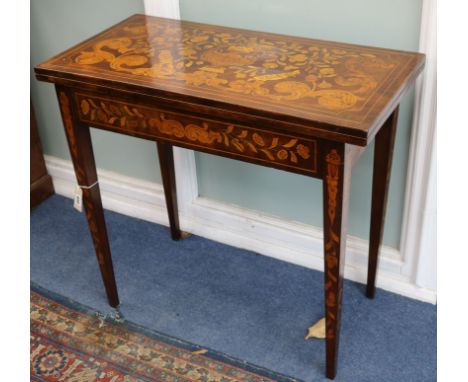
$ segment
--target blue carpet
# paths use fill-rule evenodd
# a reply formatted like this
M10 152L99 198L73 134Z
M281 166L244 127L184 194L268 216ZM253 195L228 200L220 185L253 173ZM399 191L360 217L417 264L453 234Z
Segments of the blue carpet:
M304 381L324 381L324 340L304 340L307 327L323 316L323 273L314 271L195 236L173 243L167 227L105 211L121 304L119 309L125 320L203 346ZM380 290L374 301L364 298L364 285L346 281L342 322L339 371L335 381L436 381L436 307ZM31 282L106 314L114 313L107 303L85 217L73 209L71 200L55 195L31 212Z

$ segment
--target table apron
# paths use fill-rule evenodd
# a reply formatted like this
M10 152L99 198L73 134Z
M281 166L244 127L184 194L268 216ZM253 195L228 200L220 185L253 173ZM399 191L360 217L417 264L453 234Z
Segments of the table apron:
M171 142L173 145L217 155L315 177L320 177L318 159L319 138L315 139L294 136L240 124L236 124L179 113L144 104L137 103L99 95L76 91L74 97L76 116L79 122L94 127L151 140Z

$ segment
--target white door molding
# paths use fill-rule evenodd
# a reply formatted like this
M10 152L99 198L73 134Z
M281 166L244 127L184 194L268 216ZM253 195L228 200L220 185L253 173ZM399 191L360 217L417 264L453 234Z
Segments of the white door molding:
M145 14L150 15L176 19L180 19L179 0L144 0Z
M436 29L437 24L436 5L436 0L423 0L420 39L420 52L426 53L426 65L424 73L418 80L415 92L415 104L408 167L404 214L402 227L400 248L404 264L402 272L405 276L409 276L415 283L435 290L435 274L433 265L435 261L435 247L429 254L428 250L434 245L430 243L434 238L431 229L436 230L433 220L435 216L435 208L430 207L429 204L434 205L435 199L435 173L430 169L434 168L435 156L436 107L437 52ZM433 275L423 275L423 272L431 272ZM428 208L432 208L432 213L428 213Z
M198 191L196 167L195 156L193 151L180 148L174 146L174 157L176 178L177 190L177 196L179 211L181 215L189 216L192 210L191 205L198 195ZM179 0L144 0L145 13L148 15L164 17L176 19L180 19ZM181 230L191 231L191 227L185 226L182 222L188 219L181 219Z

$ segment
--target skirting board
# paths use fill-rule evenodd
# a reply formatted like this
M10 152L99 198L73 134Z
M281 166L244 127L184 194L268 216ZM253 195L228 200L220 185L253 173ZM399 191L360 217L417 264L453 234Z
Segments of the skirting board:
M323 233L321 229L297 222L288 221L236 206L201 197L197 197L193 202L189 209L180 215L181 229L209 239L245 249L281 260L309 268L323 271ZM167 226L168 222L162 185L129 177L109 171L97 169L104 208L127 215ZM408 277L401 274L401 270L404 265L400 251L384 245L381 250L377 280L377 287L412 298L432 303L436 303L436 291L421 288L413 284ZM367 261L368 241L348 235L345 270L345 278L365 284L367 275ZM56 193L73 199L76 180L71 162L51 156L45 156L47 169L53 180Z

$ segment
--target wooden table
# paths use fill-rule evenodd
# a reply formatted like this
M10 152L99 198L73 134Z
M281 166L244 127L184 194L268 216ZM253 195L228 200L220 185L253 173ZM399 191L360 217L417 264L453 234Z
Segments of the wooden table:
M374 297L378 252L382 236L399 102L423 68L425 59L421 54L249 31L139 15L135 15L37 66L35 70L37 79L55 83L64 125L78 183L82 187L85 210L109 302L114 308L119 302L91 143L89 126L156 141L172 237L180 240L173 155L173 145L323 179L325 272L324 279L326 321L326 375L333 379L336 374L342 297L343 273L351 169L367 145L375 138L375 148L367 296Z

